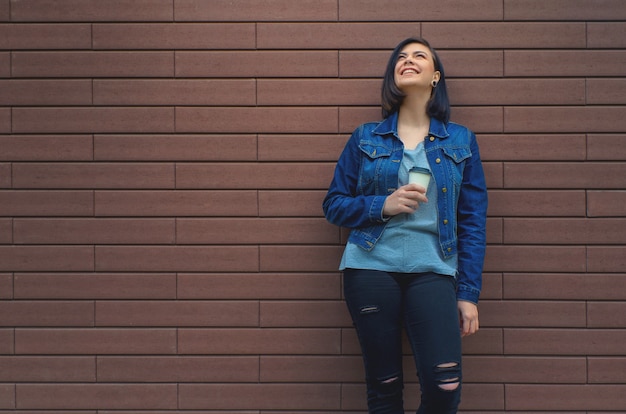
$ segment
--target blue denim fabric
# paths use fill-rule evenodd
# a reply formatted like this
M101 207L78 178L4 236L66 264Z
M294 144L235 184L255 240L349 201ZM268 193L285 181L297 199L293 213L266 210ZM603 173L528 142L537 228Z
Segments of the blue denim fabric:
M478 147L474 133L461 125L451 123L445 124L433 118L430 125L429 135L424 142L426 154L438 193L437 197L439 242L443 258L458 254L457 299L478 303L480 293L486 241L486 230L487 190ZM381 122L364 124L356 129L347 143L337 163L333 179L323 203L323 208L327 219L330 223L351 229L348 241L368 250L373 249L384 230L387 222L382 213L386 198L398 188L398 173L405 148L397 135L397 112Z
M417 414L456 414L460 402L462 382L461 341L454 278L430 273L417 274L391 273L368 270L345 269L344 274L344 295L357 332L362 351L366 374L367 396L369 413L403 414L402 328L404 323L414 357L420 383L421 401ZM442 389L443 384L458 384L455 390Z

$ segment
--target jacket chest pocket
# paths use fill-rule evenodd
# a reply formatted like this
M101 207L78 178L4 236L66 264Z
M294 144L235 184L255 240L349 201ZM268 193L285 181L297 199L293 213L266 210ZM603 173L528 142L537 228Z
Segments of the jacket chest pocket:
M379 187L383 185L382 181L386 175L389 165L392 152L389 148L379 145L363 142L359 146L362 154L359 178L359 188L362 194L380 194Z
M470 158L472 154L469 146L462 146L464 147L445 148L447 147L442 148L445 158L447 162L446 163L449 167L449 171L454 182L459 185L461 184L463 177L463 173L465 165L466 160Z

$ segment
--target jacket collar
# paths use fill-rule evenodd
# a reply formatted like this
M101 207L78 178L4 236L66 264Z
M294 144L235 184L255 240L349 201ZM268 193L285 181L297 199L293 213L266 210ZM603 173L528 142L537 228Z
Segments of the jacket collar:
M391 134L397 137L397 132L398 112L396 112L391 115L382 121L374 128L373 133L379 135L387 135ZM434 118L431 118L429 130L429 135L434 135L441 139L446 138L449 136L447 129L445 124L439 120Z

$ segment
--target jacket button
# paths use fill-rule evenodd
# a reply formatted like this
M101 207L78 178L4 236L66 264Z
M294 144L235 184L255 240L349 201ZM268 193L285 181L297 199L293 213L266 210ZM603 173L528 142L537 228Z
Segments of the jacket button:
M429 139L431 142L435 140L435 137L431 136L430 137Z
M438 158L434 161L438 164L442 161L440 160L442 159Z
M446 219L444 219L443 222L444 225L447 225L448 224L448 220Z
M453 249L449 247L447 250L449 252L453 251L451 250Z
M443 187L445 188L442 188L442 192L445 193L447 193L447 188Z

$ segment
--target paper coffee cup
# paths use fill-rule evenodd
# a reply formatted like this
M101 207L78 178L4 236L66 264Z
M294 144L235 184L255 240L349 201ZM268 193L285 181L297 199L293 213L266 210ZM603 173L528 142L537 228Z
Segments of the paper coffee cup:
M409 170L409 184L417 184L422 186L426 189L428 189L429 183L431 178L431 174L429 170L424 168L418 167L414 167Z

